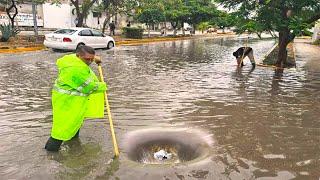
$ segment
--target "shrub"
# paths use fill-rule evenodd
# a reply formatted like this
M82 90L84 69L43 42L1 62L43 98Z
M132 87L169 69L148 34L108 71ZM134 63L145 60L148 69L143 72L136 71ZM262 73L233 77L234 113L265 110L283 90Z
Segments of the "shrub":
M312 43L315 45L320 45L320 39L318 39Z
M10 24L0 24L0 30L2 35L1 36L0 41L3 42L7 42L10 38L10 37L14 36L19 33L18 29L14 28L13 30Z
M12 35L11 26L9 25L3 24L5 25L0 25L0 30L2 35L0 39L1 42L7 42Z
M125 37L127 38L142 39L143 33L144 30L142 28L128 27L124 27L122 30Z

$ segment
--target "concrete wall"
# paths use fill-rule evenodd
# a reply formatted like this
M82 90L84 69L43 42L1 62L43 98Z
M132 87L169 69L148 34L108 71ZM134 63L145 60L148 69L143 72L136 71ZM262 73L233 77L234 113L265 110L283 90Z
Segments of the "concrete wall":
M37 5L38 26L40 27L57 29L60 28L68 28L76 26L75 22L76 16L71 14L74 7L70 4L68 0L65 0L62 4L56 5L49 2L41 5ZM17 25L24 26L28 26L33 27L32 6L31 4L18 4L18 11L21 17L17 18ZM98 29L102 29L103 23L106 17L104 13L101 18L94 17L91 12L86 19L85 23L88 27ZM126 26L127 22L127 17L119 15L117 17L117 23L116 28L119 29L122 27ZM9 20L5 12L0 12L0 24L9 23ZM109 20L115 20L114 17ZM107 30L109 27L107 24Z
M16 26L33 27L33 22L32 5L30 4L18 4L17 6L18 10L18 14L15 19L15 24ZM37 24L40 28L41 27L43 26L43 12L42 5L37 5ZM5 11L0 11L0 24L8 24L10 21Z
M46 3L44 4L43 5L43 10L44 24L44 28L67 28L74 27L74 23L72 20L71 7L69 4L51 5L50 3Z

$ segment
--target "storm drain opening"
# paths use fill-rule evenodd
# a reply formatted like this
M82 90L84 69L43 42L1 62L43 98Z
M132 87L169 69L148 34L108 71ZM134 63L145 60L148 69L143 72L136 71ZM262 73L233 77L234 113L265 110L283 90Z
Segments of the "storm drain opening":
M129 159L133 161L145 164L163 164L182 163L194 160L201 157L205 156L208 150L211 143L207 141L207 140L203 134L199 134L199 132L188 131L182 130L162 130L153 129L147 130L136 131L129 134L126 138L126 151Z

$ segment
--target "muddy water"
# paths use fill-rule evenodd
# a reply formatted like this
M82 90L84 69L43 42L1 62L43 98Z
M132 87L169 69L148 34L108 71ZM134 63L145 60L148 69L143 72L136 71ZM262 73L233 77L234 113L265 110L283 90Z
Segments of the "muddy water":
M258 67L252 71L249 60L244 61L246 65L241 71L237 70L232 52L244 43L234 39L199 39L191 40L159 43L148 45L119 47L107 52L98 51L104 58L104 67L109 85L110 100L118 139L122 153L119 160L112 161L113 152L108 126L104 120L87 120L81 130L79 140L64 143L59 153L48 153L42 148L50 133L52 117L50 99L50 90L56 74L55 60L65 53L40 52L16 55L0 55L0 179L115 179L238 179L267 179L271 177L278 179L318 179L320 175L320 113L319 108L320 70L310 70L304 67L308 59L298 59L298 69L286 70L282 73L276 73L273 69ZM175 165L155 166L141 165L127 159L124 149L123 138L129 131L156 127L161 129L172 128L196 129L200 130L213 141L209 157L195 162ZM253 40L248 43L253 47L256 58L260 59L275 44L273 40Z

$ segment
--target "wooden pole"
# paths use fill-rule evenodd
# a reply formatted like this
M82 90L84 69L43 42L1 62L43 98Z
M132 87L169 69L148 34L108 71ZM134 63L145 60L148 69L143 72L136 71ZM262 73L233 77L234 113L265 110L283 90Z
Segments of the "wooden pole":
M108 99L107 92L105 92L105 101L108 117L109 122L110 126L111 133L112 137L113 145L114 149L115 157L119 157L119 152L116 138L113 124L110 108ZM98 64L98 69L100 76L100 77L101 82L104 82L104 78L102 68L99 62Z

